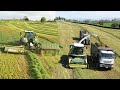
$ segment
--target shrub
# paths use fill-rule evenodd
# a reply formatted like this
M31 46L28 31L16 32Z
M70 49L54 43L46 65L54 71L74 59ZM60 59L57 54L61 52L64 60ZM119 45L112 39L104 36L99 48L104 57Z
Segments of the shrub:
M114 23L110 26L113 28L119 28L119 24L118 23Z
M41 20L41 22L46 22L46 18L44 17L42 17Z
M23 20L28 21L29 21L29 18L26 16L24 16Z

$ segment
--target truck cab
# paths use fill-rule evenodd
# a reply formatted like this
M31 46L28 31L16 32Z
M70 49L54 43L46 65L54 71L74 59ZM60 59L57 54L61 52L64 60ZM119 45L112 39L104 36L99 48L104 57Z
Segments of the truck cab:
M103 50L100 50L99 57L99 64L100 62L99 67L104 67L112 69L113 67L115 55L113 52L114 51L109 51L105 50L107 51Z

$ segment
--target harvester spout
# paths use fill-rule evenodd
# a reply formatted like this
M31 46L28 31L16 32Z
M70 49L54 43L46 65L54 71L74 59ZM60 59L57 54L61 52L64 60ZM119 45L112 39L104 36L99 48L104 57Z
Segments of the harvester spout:
M80 44L86 39L90 37L92 35L89 35L85 37L80 40L79 44Z

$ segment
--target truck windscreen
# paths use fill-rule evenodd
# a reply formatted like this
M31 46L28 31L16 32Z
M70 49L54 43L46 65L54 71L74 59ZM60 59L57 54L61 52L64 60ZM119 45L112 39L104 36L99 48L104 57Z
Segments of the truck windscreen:
M114 54L110 54L102 53L102 58L105 59L114 59L115 55Z

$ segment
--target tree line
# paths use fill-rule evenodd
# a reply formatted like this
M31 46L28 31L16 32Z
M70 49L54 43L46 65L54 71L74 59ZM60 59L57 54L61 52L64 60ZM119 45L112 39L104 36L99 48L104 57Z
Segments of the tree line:
M44 17L42 17L40 21L42 22L46 22L46 18ZM29 18L26 16L24 16L23 20L28 21L29 21Z

